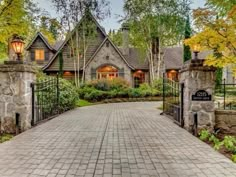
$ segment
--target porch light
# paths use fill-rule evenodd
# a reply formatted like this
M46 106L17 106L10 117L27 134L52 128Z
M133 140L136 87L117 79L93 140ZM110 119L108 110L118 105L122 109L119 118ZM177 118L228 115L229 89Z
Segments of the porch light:
M198 59L198 55L200 51L200 45L198 44L196 44L193 46L194 58L196 61Z
M11 42L12 47L14 51L17 55L17 60L19 61L22 59L20 58L22 53L23 53L24 47L24 43L25 45L24 41L19 37L17 35L16 38L15 36Z

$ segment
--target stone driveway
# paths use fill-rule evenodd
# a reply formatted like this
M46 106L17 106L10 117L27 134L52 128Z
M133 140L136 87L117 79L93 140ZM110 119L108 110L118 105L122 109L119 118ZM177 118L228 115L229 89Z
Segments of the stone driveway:
M16 137L11 141L4 143L0 145L0 177L107 177L195 177L236 177L236 165L222 155L216 152L210 147L180 128L167 118L159 115L160 112L155 108L161 103L153 102L151 103L130 103L108 104L82 108L68 112L48 122L38 126Z

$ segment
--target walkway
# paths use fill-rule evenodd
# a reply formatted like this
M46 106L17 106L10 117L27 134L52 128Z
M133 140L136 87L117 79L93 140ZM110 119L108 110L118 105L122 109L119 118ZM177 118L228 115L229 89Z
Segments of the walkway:
M222 155L214 151L213 149L174 124L169 119L159 115L159 111L155 108L161 104L153 102L154 103L127 103L100 105L82 108L68 112L50 121L17 136L13 140L0 145L0 177L111 177L196 177L236 177L236 165Z

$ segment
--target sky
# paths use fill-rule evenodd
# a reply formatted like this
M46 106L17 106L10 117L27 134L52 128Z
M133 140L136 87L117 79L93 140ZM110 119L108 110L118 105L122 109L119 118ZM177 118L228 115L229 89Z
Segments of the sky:
M121 25L118 21L120 19L117 17L123 14L123 8L124 0L107 0L110 1L111 17L107 18L100 22L101 26L105 27L106 31L109 31L110 29L115 30L119 29ZM44 9L49 12L52 17L57 17L57 15L53 6L50 2L50 0L33 0L38 3L40 8ZM196 8L205 6L204 5L206 0L192 0L193 4L192 2L191 8L195 9Z

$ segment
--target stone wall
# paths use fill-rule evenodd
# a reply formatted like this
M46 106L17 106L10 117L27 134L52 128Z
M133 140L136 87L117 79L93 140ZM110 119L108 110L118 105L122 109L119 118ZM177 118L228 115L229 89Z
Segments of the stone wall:
M119 69L124 69L124 79L125 79L132 84L132 79L131 70L128 66L126 62L124 60L110 43L109 47L106 46L106 43L104 43L104 44L100 50L90 63L88 65L85 72L85 79L86 81L90 81L92 79L91 72L92 69L97 69L105 64L114 66L118 68ZM109 58L106 57L109 56Z
M180 72L180 82L185 84L184 85L184 106L183 110L184 114L183 116L184 120L184 127L191 132L194 124L194 121L193 116L194 112L197 112L198 116L198 125L199 129L204 128L213 129L215 124L215 111L213 98L215 86L215 68L204 66L204 61L202 60L193 60L188 63L186 63ZM193 101L192 99L192 95L194 95L198 90L203 90L207 92L208 94L212 95L212 100L210 101Z
M17 112L20 115L19 120L20 128L23 132L31 127L31 118L32 120L31 113L31 89L30 84L36 80L36 70L33 66L24 64L4 64L0 66L0 111L1 131L8 133L16 133L16 116Z
M215 128L217 129L221 129L221 131L229 133L232 133L236 135L236 110L217 110L215 111L216 119L216 124Z

